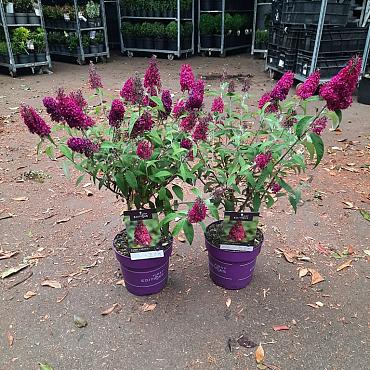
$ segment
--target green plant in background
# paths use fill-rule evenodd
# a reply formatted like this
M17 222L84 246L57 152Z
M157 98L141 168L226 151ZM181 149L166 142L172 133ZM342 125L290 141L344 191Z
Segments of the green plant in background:
M164 24L159 22L155 22L154 24L153 22L153 37L156 38L163 38L165 35L165 26Z
M135 27L133 23L129 22L125 22L122 24L121 31L123 35L123 36L128 37L135 35L136 36L134 32L135 31Z
M166 27L166 34L167 38L172 40L177 39L178 32L177 23L176 21L171 21Z
M226 13L225 15L224 22L224 30L225 34L228 34L229 32L234 30L234 26L233 21L234 21L233 17L230 13Z
M90 37L88 33L84 33L82 36L82 44L84 49L89 48L91 39L90 38Z
M19 50L19 54L26 53L28 54L27 47L27 43L30 39L30 30L24 27L19 27L13 30L12 39L13 48L15 48L18 52Z
M181 25L181 34L182 38L190 38L192 36L193 30L193 26L192 22L183 22Z
M192 0L181 0L180 5L180 9L183 11L187 11L191 9L192 5Z
M104 43L104 35L102 31L97 31L95 37L97 44L99 45Z
M31 39L33 42L35 49L36 53L44 53L46 50L45 36L45 32L42 27L37 27L34 32L31 33Z
M15 12L20 13L26 13L30 12L34 10L33 5L33 0L13 0L14 8Z
M86 9L86 13L88 17L89 18L94 19L100 17L100 5L99 3L95 3L91 0L87 2Z
M213 16L209 14L202 14L200 18L200 25L199 23L200 33L203 35L213 35L215 31L215 21L214 16Z
M0 55L8 55L8 49L6 41L0 41Z
M240 14L235 14L232 18L232 30L235 32L239 32L237 31L243 32L245 29L245 18Z
M257 30L256 33L256 43L259 44L267 44L268 42L268 37L269 35L268 30Z
M76 33L70 33L66 38L67 46L70 51L74 51L78 48L79 44L79 39Z
M214 34L219 35L221 35L222 31L222 15L220 14L218 14L213 17L214 25Z
M269 29L270 24L271 20L271 16L270 14L266 14L264 18L264 25L265 29Z
M142 37L147 37L151 38L152 36L153 27L152 24L148 22L143 22L141 26L141 33Z

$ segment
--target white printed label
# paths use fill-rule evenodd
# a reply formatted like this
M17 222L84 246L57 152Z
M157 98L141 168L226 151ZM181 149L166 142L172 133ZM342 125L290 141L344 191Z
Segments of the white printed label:
M160 258L164 257L164 251L162 250L158 250L160 251L150 251L142 252L130 253L130 256L131 260L143 260L156 258Z
M38 6L35 6L34 9L36 16L40 17L41 15L41 14L40 10Z
M87 22L87 18L84 17L82 13L83 12L79 12L78 15L79 19L84 20L82 21Z
M90 31L90 39L95 39L96 33L96 31Z
M70 17L69 14L64 14L64 20L69 21L70 21Z
M30 41L27 41L27 48L30 50L34 50L34 44L32 40L28 40Z
M237 245L221 244L220 247L221 250L239 251L253 252L252 251L254 250L254 247L249 245Z
M280 59L278 64L280 68L281 67L284 67L284 63L285 64L283 60Z

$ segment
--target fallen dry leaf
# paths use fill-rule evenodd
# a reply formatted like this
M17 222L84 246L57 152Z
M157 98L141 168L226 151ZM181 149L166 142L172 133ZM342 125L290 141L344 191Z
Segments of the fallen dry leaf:
M14 336L9 330L7 333L7 338L8 346L11 347L13 345L14 341Z
M62 297L57 298L56 302L59 303L60 303L67 297L68 293L68 292Z
M273 330L276 331L283 331L291 329L288 326L284 325L279 325L277 326L273 326Z
M325 280L318 271L317 271L313 269L308 269L308 270L311 274L311 285L314 285L319 283L325 281Z
M353 260L351 259L338 266L336 270L339 272L340 271L348 267L352 266L352 262Z
M54 280L46 280L41 283L42 286L47 286L58 289L62 288L61 282L60 284L58 281Z
M144 303L142 307L143 312L153 311L156 308L157 304L155 303L150 304L146 303Z
M116 303L111 306L111 307L107 309L102 312L101 311L101 315L103 315L103 316L111 314L118 305L118 303Z
M12 198L12 200L17 201L26 201L30 198L23 196L22 197L18 197Z
M24 299L26 299L26 300L30 298L32 298L32 297L37 295L37 293L32 291L27 291L24 295Z
M301 278L307 275L309 271L308 270L307 268L301 268L300 270L299 268L299 272L298 275L299 273L299 278Z
M14 274L15 274L29 266L29 264L27 263L22 263L15 267L8 268L8 269L2 272L1 277L3 279L8 277Z
M228 298L226 301L226 306L229 308L231 304L231 298Z
M315 304L310 303L306 305L309 306L313 308L320 308Z
M7 259L8 259L18 254L20 252L16 251L2 252L0 250L0 260Z
M323 307L324 305L322 302L318 301L314 303L319 307Z
M58 220L53 224L58 224L65 223L71 220L71 217L69 217L67 218Z
M294 263L294 258L298 257L297 256L296 253L287 251L285 250L281 250L287 262L288 261L290 263Z
M347 249L348 255L352 255L354 253L354 249L352 245L349 245Z
M84 189L85 192L88 197L93 196L93 192L92 191L88 189Z
M261 344L260 343L256 350L255 354L255 358L258 365L259 364L263 362L265 355L265 354L264 350Z
M126 285L125 286L125 282L123 279L118 281L117 280L116 285L121 285L125 287Z
M359 207L355 207L353 203L348 201L343 201L341 202L347 206L343 208L346 209L350 209L357 210L358 208Z

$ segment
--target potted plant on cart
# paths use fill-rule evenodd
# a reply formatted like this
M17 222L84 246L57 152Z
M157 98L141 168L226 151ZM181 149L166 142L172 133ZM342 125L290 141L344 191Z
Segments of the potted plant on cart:
M122 25L122 33L124 45L127 48L135 48L135 38L139 36L135 34L135 24L130 22L124 22Z
M15 15L16 24L28 24L28 14L33 8L33 1L31 0L15 0L13 1L14 5Z
M172 182L180 177L184 182L194 183L195 177L188 163L188 150L181 145L185 135L179 130L178 121L169 117L172 104L169 90L163 90L161 97L153 96L149 105L143 88L152 96L154 91L159 95L161 91L160 77L155 61L151 60L150 65L145 75L143 87L140 77L136 75L125 83L120 94L122 99L114 99L107 117L105 113L107 107L99 106L93 109L99 117L93 117L88 114L87 104L80 92L73 92L69 95L60 89L56 97L44 97L43 102L52 121L57 123L53 131L61 131L57 140L52 139L50 127L32 107L21 106L21 115L30 132L38 134L41 139L38 146L38 151L44 150L51 158L55 158L54 151L55 147L82 175L77 180L78 185L86 174L100 188L106 188L122 201L125 208L124 217L124 230L115 237L113 245L116 256L120 264L127 288L132 294L145 295L157 293L166 285L173 240L169 225L177 216L176 209L176 199L182 202L183 196L182 188ZM103 96L101 77L91 68L90 73L90 86Z
M89 33L84 32L82 36L82 42L84 54L86 55L90 53L90 47L91 39Z
M178 29L177 22L175 21L171 21L166 27L167 47L168 50L172 51L176 51L178 48Z
M37 25L40 24L40 15L41 11L39 8L38 3L33 3L29 13L28 14L28 23L31 24Z
M352 93L356 87L361 67L361 58L353 58L345 68L330 81L321 87L319 96L314 95L320 83L320 74L316 72L297 88L296 96L286 99L294 80L294 73L288 71L272 90L264 94L259 103L259 111L250 112L247 105L248 93L236 94L233 87L224 84L221 92L210 92L216 97L212 105L212 114L205 116L207 120L206 135L197 144L197 155L202 165L199 179L204 185L204 193L209 194L212 207L208 207L216 219L220 210L225 211L224 220L215 222L206 227L205 236L209 257L210 276L215 283L227 289L240 289L246 286L251 280L257 257L263 244L263 233L258 228L258 217L264 203L270 209L282 196L288 196L291 205L296 212L300 201L300 186L295 187L291 181L292 175L300 173L312 164L314 168L319 164L324 154L324 144L320 135L326 127L330 117L337 128L341 118L341 110L345 109L352 103ZM315 106L309 109L312 102L316 102ZM321 108L316 108L319 101Z
M29 53L28 47L28 43L30 40L30 30L24 27L18 27L13 31L12 38L12 42L16 51L17 51L19 64L25 64L32 63L34 60L34 55Z
M3 63L9 63L9 59L7 43L6 41L0 41L0 62Z
M358 94L358 102L363 104L370 105L370 73L365 73L362 77L359 83Z
M155 22L153 25L154 46L154 48L157 50L165 50L165 26L164 24L159 22Z
M5 9L6 20L9 25L15 24L16 20L15 22L14 6L14 2L12 1L4 0L3 3L3 5Z
M97 31L95 36L98 47L98 53L103 53L105 50L104 35L103 31Z
M66 38L66 47L68 51L71 55L75 55L77 56L81 54L80 48L78 35L74 32L70 32Z
M97 54L99 53L98 42L97 38L96 37L96 33L93 38L90 39L90 53L93 54Z
M216 30L215 23L215 18L213 15L207 14L202 14L200 17L199 30L200 28L200 39L201 47L204 48L210 48L214 47L214 36L213 36Z
M89 0L87 4L86 5L86 13L88 17L88 21L89 27L93 28L96 27L100 27L101 25L100 12L100 5L99 3L95 3L93 0Z
M153 49L154 40L153 39L153 24L149 22L143 22L141 26L141 34L143 38L143 49Z
M46 37L45 32L42 27L38 27L33 33L32 31L31 38L32 38L35 50L35 61L38 62L42 62L46 61Z

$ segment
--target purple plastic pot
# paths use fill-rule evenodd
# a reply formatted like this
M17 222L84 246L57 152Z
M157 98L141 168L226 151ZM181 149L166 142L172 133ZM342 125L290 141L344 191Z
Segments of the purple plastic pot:
M170 245L164 252L164 257L142 260L132 260L128 257L123 255L113 246L117 259L120 263L121 269L127 290L131 293L138 296L149 295L159 293L166 285L168 279L169 259L171 255L173 241L171 241Z
M210 276L214 283L224 288L233 290L245 288L251 281L257 258L261 250L263 242L263 237L259 245L254 247L254 250L249 252L245 251L233 251L223 250L213 245L206 239L205 241L208 252ZM207 227L208 229L212 224ZM223 221L217 221L218 223Z

